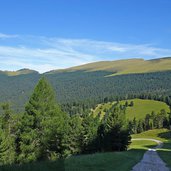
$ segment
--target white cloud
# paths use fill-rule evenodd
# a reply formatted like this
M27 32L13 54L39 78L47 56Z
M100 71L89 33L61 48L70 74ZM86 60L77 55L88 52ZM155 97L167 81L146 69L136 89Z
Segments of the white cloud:
M12 35L0 33L0 38L6 39L7 38L15 38L19 36L17 35Z
M139 57L147 59L167 56L171 56L171 49L158 48L150 44L139 44L141 45L133 44L125 44L113 42L108 42L91 40L87 39L69 39L53 38L30 36L15 36L14 39L17 44L4 45L2 40L0 43L0 69L4 70L5 69L12 70L24 68L28 68L36 70L40 72L45 72L50 70L64 68L84 64L89 62L93 62L101 60L113 60L131 58L137 58ZM6 38L11 35L0 34L0 38L2 37Z

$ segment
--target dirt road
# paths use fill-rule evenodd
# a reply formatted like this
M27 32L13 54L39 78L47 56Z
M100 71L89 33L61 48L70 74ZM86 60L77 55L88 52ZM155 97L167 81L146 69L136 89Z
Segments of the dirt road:
M161 141L153 139L143 138L138 138L136 139L132 139L132 141L151 140L149 141L153 141L158 143L158 144L155 148L151 149L148 149L147 153L146 151L145 153L142 160L137 164L133 167L132 171L170 171L169 168L166 167L166 165L159 156L156 151L157 148L161 148L163 144Z

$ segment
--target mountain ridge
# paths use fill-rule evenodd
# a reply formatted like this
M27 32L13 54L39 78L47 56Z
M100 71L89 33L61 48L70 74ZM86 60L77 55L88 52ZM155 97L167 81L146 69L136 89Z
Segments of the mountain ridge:
M85 64L77 66L61 69L51 70L41 74L42 75L55 74L65 72L83 71L86 72L103 71L114 72L110 76L126 74L155 72L164 71L170 71L171 69L171 57L162 57L164 58L160 58L145 60L142 58L137 58L123 59L111 61L99 61ZM19 75L36 73L40 74L39 72L31 69L25 68L15 71L0 71L0 74L3 74L9 76L14 76Z
M35 73L39 73L40 72L30 69L26 68L22 68L24 69L20 69L15 71L9 71L5 70L5 71L0 70L0 74L10 76L15 76L29 74Z
M78 66L72 67L66 69L54 70L44 73L45 74L53 74L63 72L67 72L82 71L86 72L103 71L114 72L110 76L126 74L144 73L153 72L167 71L171 70L171 57L166 57L162 58L159 58L147 60L145 60L141 58L136 58L124 59L112 61L100 61L86 64Z

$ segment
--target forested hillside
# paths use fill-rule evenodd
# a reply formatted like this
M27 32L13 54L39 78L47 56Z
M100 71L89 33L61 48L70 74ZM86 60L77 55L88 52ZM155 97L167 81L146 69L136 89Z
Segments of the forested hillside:
M144 66L144 71L152 71L152 67L151 63L158 65L158 72L141 73L117 75L109 76L113 74L115 69L119 67L126 68L126 63L131 70L131 65L132 63L132 70L136 68L135 65L135 60L128 60L120 61L108 62L107 61L108 65L103 62L88 64L84 66L81 66L74 68L64 70L52 71L48 73L40 74L35 71L25 69L14 72L0 72L0 102L10 102L11 106L16 110L24 110L24 105L32 91L37 81L43 76L47 77L47 79L52 83L54 90L55 88L56 95L60 103L64 104L78 102L76 103L84 102L91 103L95 104L103 102L107 98L108 100L125 99L125 98L148 94L159 96L165 95L170 96L171 94L171 71L159 71L162 70L167 70L169 65L170 58L165 59L161 59L150 61L150 65ZM166 60L168 63L164 69L163 64L166 64Z
M33 73L31 74L27 74L15 76L9 76L2 74L0 74L0 101L3 102L9 102L12 107L16 110L19 110L24 109L24 105L26 101L27 101L29 96L33 90L34 87L38 80L39 80L40 76L38 73Z

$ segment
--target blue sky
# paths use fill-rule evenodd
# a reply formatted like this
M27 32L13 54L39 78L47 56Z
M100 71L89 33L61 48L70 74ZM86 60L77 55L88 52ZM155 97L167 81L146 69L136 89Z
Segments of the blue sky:
M171 0L27 0L0 0L0 70L15 70L23 68L28 68L37 70L40 72L45 72L49 70L69 67L101 60L114 60L132 58L140 58L149 59L168 56L171 56Z

